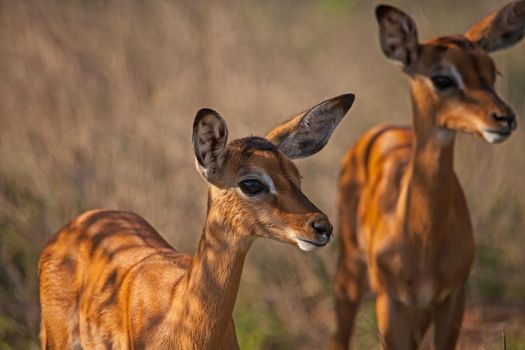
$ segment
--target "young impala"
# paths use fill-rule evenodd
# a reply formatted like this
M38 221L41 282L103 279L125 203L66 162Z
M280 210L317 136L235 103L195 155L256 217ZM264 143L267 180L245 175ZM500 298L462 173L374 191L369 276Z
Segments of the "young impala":
M383 5L376 8L376 16L379 24L381 48L386 56L400 65L409 78L413 112L413 127L379 126L366 133L345 155L340 179L339 210L342 243L335 283L337 327L332 344L333 349L347 349L368 268L369 283L376 296L376 311L383 347L389 349L416 349L430 323L434 324L436 349L454 349L458 335L464 307L465 285L474 257L475 249L469 213L462 189L453 169L455 132L460 131L480 136L490 143L503 142L516 128L515 116L511 108L493 91L497 72L489 53L515 44L523 37L525 30L525 0L521 0L507 5L500 11L485 18L463 35L446 36L419 43L415 23L407 14L393 7Z
M326 216L301 192L299 172L291 160L312 155L325 146L334 130L353 103L354 95L346 94L326 101L280 125L264 138L252 137L235 140L227 145L227 127L223 119L214 111L204 108L197 113L193 127L193 145L197 169L209 184L207 217L197 252L193 257L178 253L143 218L128 212L102 210L90 211L79 216L59 231L43 250L39 261L40 281L40 297L42 309L41 336L42 349L238 349L232 317L232 313L239 285L244 260L251 243L258 237L270 238L298 246L301 250L310 251L327 244L331 239L332 226ZM183 235L189 230L181 225Z

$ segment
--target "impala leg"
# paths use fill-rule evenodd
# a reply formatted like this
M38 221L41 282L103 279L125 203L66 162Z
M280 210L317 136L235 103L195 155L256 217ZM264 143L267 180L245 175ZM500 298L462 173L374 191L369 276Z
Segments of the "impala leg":
M71 303L69 302L67 293L63 294L65 295L61 300L57 297L45 295L40 290L41 313L40 336L41 350L54 349L65 349L72 348L71 341L71 334L69 324L63 310L67 310L71 308ZM43 277L41 277L41 285L46 284L47 280Z
M415 335L415 340L418 345L419 348L423 341L423 339L430 325L432 319L432 315L431 310L427 309L423 310L418 311L418 314L416 320L415 326L414 328L416 332Z
M346 253L345 256L341 256L339 260L335 280L335 301L336 323L336 331L333 338L331 348L334 350L347 350L354 326L355 317L357 313L363 289L363 285L365 281L366 271L366 265L362 262L353 257L358 253Z
M434 342L436 350L455 349L461 326L465 303L465 288L463 285L461 288L451 295L435 308L435 335Z
M64 349L73 348L71 340L71 336L69 327L67 322L65 318L60 318L61 310L56 309L56 313L53 313L54 317L56 317L49 325L46 321L42 321L40 337L41 337L41 346L42 350L53 349Z
M386 292L377 295L376 304L376 312L379 329L381 336L382 349L393 350L402 350L417 349L425 331L428 325L429 315L429 311L424 311L413 309L391 299Z

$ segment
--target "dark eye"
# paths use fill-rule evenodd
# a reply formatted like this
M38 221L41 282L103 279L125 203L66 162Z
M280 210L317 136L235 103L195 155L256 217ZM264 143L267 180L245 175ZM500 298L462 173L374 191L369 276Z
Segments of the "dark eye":
M437 90L441 90L439 91L446 90L452 88L456 88L457 86L455 82L450 78L446 76L442 75L436 75L438 76L433 76L431 79L433 83Z
M268 191L267 190L266 186L259 181L255 179L247 179L240 182L239 186L244 193L249 196L254 196L262 192Z

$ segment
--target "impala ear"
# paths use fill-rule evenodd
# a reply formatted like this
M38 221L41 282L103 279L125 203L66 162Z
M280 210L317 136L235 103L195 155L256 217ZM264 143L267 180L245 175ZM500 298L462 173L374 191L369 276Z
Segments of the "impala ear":
M492 52L510 47L520 41L525 34L525 0L519 0L510 3L505 6L499 11L495 12L484 18L469 29L465 34L468 39L478 44L488 52Z
M412 18L402 11L394 7L386 5L380 5L375 9L376 18L378 22L380 31L380 43L383 53L390 59L401 64L405 67L409 66L418 59L418 49L419 45L418 40L416 25Z
M317 105L305 113L300 114L285 122L278 126L265 137L275 145L285 154L292 159L297 159L310 156L321 150L327 143L333 132L352 105L355 98L353 94L345 94L325 101Z
M192 140L193 148L196 160L196 167L200 174L209 182L214 182L218 180L224 163L225 150L227 141L228 131L226 124L222 117L216 112L210 109L205 108L198 111L194 120Z

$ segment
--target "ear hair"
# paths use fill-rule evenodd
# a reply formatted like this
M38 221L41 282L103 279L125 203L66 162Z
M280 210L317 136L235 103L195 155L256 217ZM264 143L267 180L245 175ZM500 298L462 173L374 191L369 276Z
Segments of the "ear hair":
M525 0L518 0L508 4L498 11L489 15L478 22L467 31L465 35L468 39L478 44L488 52L492 52L510 47L520 41L525 36Z
M267 134L266 138L275 145L285 154L292 159L304 158L313 155L323 148L327 143L333 132L352 105L355 98L353 94L345 94L325 101L315 106L305 113L300 114L281 124Z
M376 9L376 16L380 29L380 44L383 52L388 58L401 64L405 67L409 66L418 59L418 48L419 46L416 25L412 18L402 11L394 7L386 5L379 5Z
M194 120L193 129L192 143L195 156L197 169L206 180L210 182L216 181L223 167L228 131L226 124L220 115L216 112L210 109L205 108L198 111Z

